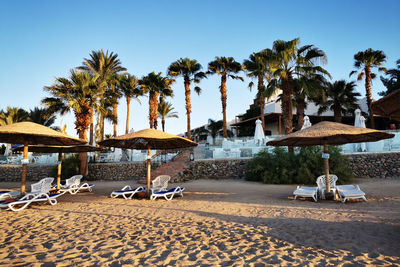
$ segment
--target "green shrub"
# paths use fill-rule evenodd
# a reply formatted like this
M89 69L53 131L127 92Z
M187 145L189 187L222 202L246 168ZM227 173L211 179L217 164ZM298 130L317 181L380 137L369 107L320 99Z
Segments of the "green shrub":
M73 154L62 160L61 177L61 179L67 179L74 175L80 174L79 173L79 168L80 162L78 156L78 154ZM57 177L57 166L55 169L55 173L54 177Z
M246 180L253 181L261 181L265 183L282 184L289 184L293 183L300 184L314 184L317 177L324 174L324 169L323 160L321 156L322 152L322 148L318 146L313 146L296 149L294 153L289 153L285 148L279 147L275 148L270 152L265 150L257 154L247 165ZM330 169L330 173L338 175L338 183L346 183L353 178L352 172L349 167L347 159L341 154L339 147L329 147L330 159L329 158Z

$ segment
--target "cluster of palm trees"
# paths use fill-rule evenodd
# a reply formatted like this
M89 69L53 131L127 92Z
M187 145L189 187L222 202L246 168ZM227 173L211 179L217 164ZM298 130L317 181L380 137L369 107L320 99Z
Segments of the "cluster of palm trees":
M80 138L87 139L87 131L90 131L89 140L90 144L104 139L104 126L105 120L112 122L114 127L113 136L117 135L118 112L117 111L119 99L125 96L127 108L125 133L129 132L130 103L132 99L137 100L144 95L148 95L149 107L149 128L157 128L160 116L163 130L165 126L165 118L178 116L171 104L165 98L174 96L172 86L176 82L175 77L183 77L185 92L187 124L187 137L191 139L191 85L195 84L193 89L198 94L202 93L198 83L209 75L216 74L221 76L220 88L223 119L223 136L227 137L226 109L227 105L227 78L243 80L238 74L243 71L248 77L257 80L257 97L260 109L260 115L264 115L264 107L265 99L281 90L280 99L282 103L282 113L285 135L293 132L293 106L296 107L298 122L296 128L300 129L303 123L304 112L310 100L320 105L320 112L329 109L333 110L336 121L341 121L341 116L356 108L356 96L360 96L355 91L355 83L343 80L330 82L331 75L322 66L328 62L324 51L312 45L301 46L298 38L288 41L278 40L273 43L272 47L253 53L241 64L231 57L216 57L213 61L209 62L207 71L203 72L201 64L194 59L182 58L170 64L164 77L161 73L152 72L140 79L126 72L117 54L103 50L92 51L89 58L84 58L82 65L71 71L69 78L56 78L54 85L43 87L52 95L42 100L50 112L64 114L71 111L75 114L75 127ZM358 74L358 80L365 78L365 86L369 108L372 102L371 93L371 80L376 76L370 69L377 67L381 70L386 71L381 66L386 59L385 53L377 50L368 49L355 55L355 68L363 70ZM265 117L261 116L263 128L265 129ZM255 85L252 80L249 84L250 89Z
M24 121L29 121L44 125L45 126L50 127L54 124L56 118L54 114L47 109L43 108L35 107L29 111L27 111L21 108L7 106L6 110L0 110L0 126L8 125L11 124Z

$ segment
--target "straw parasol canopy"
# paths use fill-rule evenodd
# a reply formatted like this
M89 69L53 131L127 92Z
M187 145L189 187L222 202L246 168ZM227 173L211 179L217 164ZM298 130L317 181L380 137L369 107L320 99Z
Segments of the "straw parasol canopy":
M42 125L31 122L21 122L3 126L0 126L0 142L10 143L17 144L24 144L24 154L23 158L21 192L23 194L25 193L26 177L28 157L28 145L35 145L39 144L46 145L78 145L87 143L85 140L78 139L56 131L52 129Z
M99 142L99 145L104 146L111 147L115 147L129 149L146 149L149 147L152 149L170 149L183 148L196 146L199 145L195 142L185 138L170 134L154 129L145 129L136 132L130 133L124 135L109 139Z
M18 122L20 123L9 124L11 125L0 126L0 142L10 143L15 144L23 144L27 142L32 145L40 144L45 145L59 145L63 146L68 145L76 145L85 144L86 141L72 137L68 135L62 133L45 126L31 122Z
M145 129L139 131L127 134L99 142L99 145L110 147L114 147L128 149L147 149L147 195L149 196L150 191L151 171L151 149L173 149L191 147L199 145L195 142L185 138L170 134L154 129Z
M29 145L28 148L30 152L43 153L80 153L87 152L102 151L103 149L99 147L88 145L65 146L60 146L34 145ZM23 146L19 147L12 149L15 151L23 151Z
M371 142L391 138L395 135L377 130L366 128L356 127L344 124L333 122L323 121L303 130L278 138L268 142L267 145L276 146L303 146L322 145L326 144L331 145L340 145L350 143Z
M386 116L392 119L399 120L400 120L400 90L398 90L394 92L374 102L373 102L371 107L374 115L377 115Z
M31 152L44 153L57 153L59 154L58 158L57 179L57 190L61 189L60 188L61 176L62 153L74 153L89 152L100 151L103 149L102 148L89 145L85 144L87 145L65 146L57 146L35 145L29 145L27 149ZM24 147L20 146L12 150L17 151L23 151Z
M330 192L329 173L329 162L328 145L340 145L350 143L371 142L394 137L394 135L389 133L372 129L356 127L334 122L323 121L310 127L274 140L267 142L267 145L278 146L303 146L324 145L324 154L323 154L326 179L326 183L327 192Z

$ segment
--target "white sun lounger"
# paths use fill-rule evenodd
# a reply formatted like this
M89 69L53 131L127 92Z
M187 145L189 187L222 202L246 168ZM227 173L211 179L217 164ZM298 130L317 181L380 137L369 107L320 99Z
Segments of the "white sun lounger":
M87 190L91 193L93 186L94 188L94 184L90 184L86 183L80 184L83 176L81 175L75 175L70 178L65 180L66 181L61 181L60 188L60 192L67 192L71 194L76 194L80 191L83 190Z
M155 192L166 191L168 186L168 182L170 181L171 177L168 175L158 175L152 182L152 186L151 190L153 194Z
M167 200L171 200L175 195L175 194L179 194L182 198L183 196L183 192L185 189L185 188L177 186L177 187L172 188L166 191L154 192L153 191L150 197L151 200L154 200L159 197L163 197Z
M326 181L326 176L324 175L322 175L317 178L316 182L318 186L318 190L321 197L321 199L325 199ZM330 188L333 193L334 199L336 199L336 183L338 179L338 178L336 175L332 174L329 175L330 184Z
M314 201L317 202L318 191L318 187L311 187L301 186L297 186L296 190L293 192L294 198L295 199L297 199L297 197L309 197L313 198Z
M0 201L11 198L18 198L16 197L20 196L21 192L19 191L14 191L6 190L2 190L4 191L0 191Z
M336 187L341 201L342 201L343 204L348 199L363 199L364 201L368 201L367 200L365 196L365 193L360 189L358 185L339 185Z
M132 189L131 186L127 185L120 190L113 191L110 196L113 198L117 198L117 197L121 196L126 199L132 199L135 194L139 192L145 192L147 188L140 186L136 188Z
M24 209L32 203L39 202L43 202L47 201L52 205L58 204L56 198L63 194L63 193L48 194L44 193L41 193L33 197L31 196L33 195L26 195L20 199L10 202L0 203L0 208L5 208L9 209L13 211L19 211Z

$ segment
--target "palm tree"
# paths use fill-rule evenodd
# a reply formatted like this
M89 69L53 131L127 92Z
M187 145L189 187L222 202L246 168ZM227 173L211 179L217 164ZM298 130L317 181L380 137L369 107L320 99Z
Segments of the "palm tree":
M162 129L165 133L165 119L168 118L179 118L178 115L178 113L174 111L174 108L173 108L171 103L163 101L160 101L158 108L158 115L161 117Z
M208 72L206 73L212 74L216 74L221 75L221 83L220 87L222 107L223 119L223 132L224 138L228 137L227 131L226 114L227 89L226 85L227 79L229 77L233 79L238 79L244 81L242 77L234 75L242 70L241 64L235 61L233 57L216 57L214 61L213 61L208 64Z
M390 78L385 78L381 76L380 78L382 82L387 89L386 91L379 92L378 94L381 96L385 96L395 91L400 89L400 59L396 61L397 67L397 69L390 69L386 71L386 75L390 76L388 77Z
M303 77L311 73L315 75L317 74L329 76L329 73L317 64L322 63L326 63L326 56L323 51L311 45L307 45L299 47L300 42L299 37L290 41L277 40L273 44L273 51L275 55L276 63L275 61L273 75L274 77L269 84L269 87L274 88L278 88L282 90L281 98L282 102L282 114L285 131L285 134L290 134L293 130L293 105L292 100L295 86L294 79Z
M35 107L32 111L32 108L29 113L29 117L31 121L48 127L52 126L54 124L56 117L54 114L49 112L49 109L45 108L41 108Z
M49 92L53 97L43 98L42 103L49 107L49 110L53 112L58 112L64 114L70 111L73 111L75 115L75 128L80 139L87 140L87 131L92 120L94 107L96 107L97 99L101 92L98 90L97 83L98 76L94 76L86 71L79 71L71 70L70 78L56 78L55 83L51 86L45 86L44 90ZM80 173L83 175L87 175L87 153L79 153L80 165Z
M247 72L247 76L258 79L257 86L257 98L259 99L260 111L260 116L261 118L263 131L265 131L265 127L264 110L265 100L266 88L264 84L264 78L269 82L271 77L272 71L273 53L271 49L266 49L260 52L251 54L248 59L244 60L243 65L243 69ZM254 84L252 81L249 84L250 91Z
M0 113L0 126L8 125L11 124L24 121L30 121L29 115L28 112L23 109L15 107L12 107L8 106L5 111L1 110Z
M113 73L108 76L107 79L109 85L107 89L106 88L106 93L107 95L110 99L112 110L113 135L115 138L117 135L118 113L118 104L119 98L121 98L123 94L121 89L120 88L120 83L121 77L119 74Z
M213 144L215 144L215 139L218 133L221 129L223 126L223 121L215 121L211 119L209 119L209 122L207 128L211 135L213 139Z
M88 71L92 74L98 76L97 82L97 86L101 93L99 99L100 97L100 105L101 107L105 105L105 101L104 96L106 89L110 84L108 78L112 78L111 74L120 73L127 70L121 66L121 62L118 58L118 54L111 52L100 50L96 51L93 50L90 55L90 59L84 58L83 65L77 68ZM106 109L102 108L99 109L100 115L100 140L104 140L104 125L105 113ZM93 122L91 122L90 131L90 143L93 144Z
M192 81L196 84L198 84L202 78L206 77L205 73L200 71L202 68L201 64L196 61L198 60L192 60L188 58L182 58L172 63L168 68L168 74L173 77L181 76L184 78L185 96L186 103L187 123L187 138L191 140L190 112L191 114L191 94L190 85ZM197 94L199 95L201 91L200 87L196 86L194 89Z
M143 90L143 93L149 93L149 118L150 128L154 128L157 129L158 109L159 97L173 96L173 92L171 86L176 80L161 76L162 73L160 72L157 74L153 72L142 78L139 82L140 85Z
M361 95L355 91L355 82L350 82L348 83L344 80L340 80L333 83L328 83L325 89L325 93L326 101L321 102L318 112L320 114L324 112L329 109L334 112L334 117L336 122L342 122L342 115L354 112L355 109L358 108L357 100L357 96Z
M122 92L126 99L127 107L126 124L126 128L125 133L127 134L129 131L129 123L130 109L130 105L131 99L134 99L141 103L139 99L140 96L143 96L143 91L139 84L139 81L135 76L128 74L121 76L120 84L120 88Z
M363 69L358 74L357 80L360 81L365 77L365 85L367 101L368 106L368 110L370 118L370 123L371 128L375 128L375 125L372 110L371 111L372 98L371 89L372 85L372 81L377 75L370 70L377 66L379 71L386 71L386 68L380 67L386 60L386 56L383 51L379 50L373 50L370 48L364 51L361 51L354 55L354 61L355 59L354 67L357 69ZM358 72L359 71L355 70L350 73L349 77Z
M310 101L317 103L319 98L320 100L323 96L327 81L322 75L315 74L307 74L299 78L295 78L293 81L294 87L293 95L294 105L296 107L297 123L297 129L300 130L304 123L305 110L307 107L307 103Z

